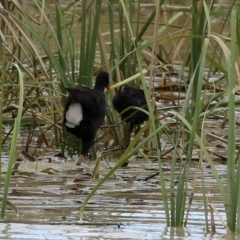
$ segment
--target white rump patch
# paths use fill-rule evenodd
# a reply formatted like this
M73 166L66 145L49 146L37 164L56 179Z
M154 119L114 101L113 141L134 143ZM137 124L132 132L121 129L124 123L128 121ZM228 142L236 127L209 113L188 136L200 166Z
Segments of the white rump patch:
M82 107L80 103L71 103L66 113L66 120L65 125L70 128L74 128L75 126L79 125L83 118L82 111Z

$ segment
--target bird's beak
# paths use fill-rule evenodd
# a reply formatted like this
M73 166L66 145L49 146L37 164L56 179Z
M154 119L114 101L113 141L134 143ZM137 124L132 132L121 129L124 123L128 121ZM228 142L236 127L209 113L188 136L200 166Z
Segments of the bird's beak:
M111 88L110 84L109 84L105 87L104 91L105 93L109 91Z

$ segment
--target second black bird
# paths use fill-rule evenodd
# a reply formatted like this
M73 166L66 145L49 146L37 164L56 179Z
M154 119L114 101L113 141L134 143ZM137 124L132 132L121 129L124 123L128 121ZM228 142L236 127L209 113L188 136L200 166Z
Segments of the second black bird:
M113 99L113 106L118 113L121 114L121 119L126 122L127 126L124 133L124 144L126 148L129 145L130 141L130 137L133 130L136 125L139 131L140 128L140 124L141 124L149 118L149 115L142 111L134 109L130 109L124 112L123 112L126 108L131 107L137 107L142 108L147 111L148 111L146 99L143 90L126 85L122 85L118 90L116 94Z

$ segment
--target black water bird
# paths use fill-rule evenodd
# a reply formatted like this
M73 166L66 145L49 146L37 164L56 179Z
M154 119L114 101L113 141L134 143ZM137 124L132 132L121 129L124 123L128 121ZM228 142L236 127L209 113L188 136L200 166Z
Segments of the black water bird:
M121 114L121 119L127 123L126 127L124 131L124 147L128 146L130 142L130 137L134 127L137 127L137 131L139 131L140 127L140 123L141 124L149 118L149 115L144 112L140 110L132 109L130 109L124 112L123 111L129 107L137 107L142 108L147 111L148 111L146 99L143 90L126 85L122 85L118 90L116 94L113 99L113 106L118 113Z
M106 109L106 105L104 93L104 89L109 87L109 74L106 72L100 72L97 76L95 81L95 85L93 89L87 87L81 86L77 86L73 88L65 88L69 93L66 103L64 111L64 118L63 122L65 126L67 131L74 135L82 140L82 146L81 153L78 160L77 165L81 165L82 161L87 154L94 141L95 136L97 131L103 122L105 117Z

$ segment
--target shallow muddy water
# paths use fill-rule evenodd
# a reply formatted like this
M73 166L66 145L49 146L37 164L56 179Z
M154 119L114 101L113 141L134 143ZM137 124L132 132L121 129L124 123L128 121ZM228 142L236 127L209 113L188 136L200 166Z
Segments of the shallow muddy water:
M88 203L84 212L83 222L79 222L79 209L86 196L99 180L92 179L91 175L95 162L86 159L81 167L76 167L74 161L67 161L55 158L52 163L48 163L48 158L37 163L21 162L18 171L12 177L8 200L15 206L6 210L6 218L0 225L0 239L226 239L234 239L233 236L226 236L226 230L215 215L216 235L206 234L202 192L201 176L197 180L194 197L188 219L187 227L183 229L167 228L166 223L161 191L158 176L145 180L158 171L157 163L145 161L135 156L129 162L129 166L120 168L115 173L116 177L112 176L97 192ZM206 164L204 168L205 189L207 193L208 202L213 204L223 219L226 220L225 211L222 204L221 197L210 170ZM197 164L193 162L188 183L189 188L188 199L192 186L193 177L197 170ZM226 166L222 164L216 164L217 171L225 183L226 177ZM168 182L170 171L169 163L165 162L163 167L167 190L170 190ZM108 171L107 164L103 160L101 163L100 178ZM110 160L110 165L114 167L114 162ZM176 177L178 174L178 168L176 168Z
M184 229L168 228L160 224L148 226L151 224L134 224L127 226L121 226L120 228L116 226L88 226L66 225L47 225L25 224L0 224L0 239L25 239L40 240L44 239L59 240L72 240L79 239L83 240L88 239L98 240L103 239L163 239L161 240L170 239L184 240L203 239L234 239L233 236L228 236L224 237L224 235L218 234L213 235L209 234L203 235L204 230L200 226L197 230L196 227L192 227Z

